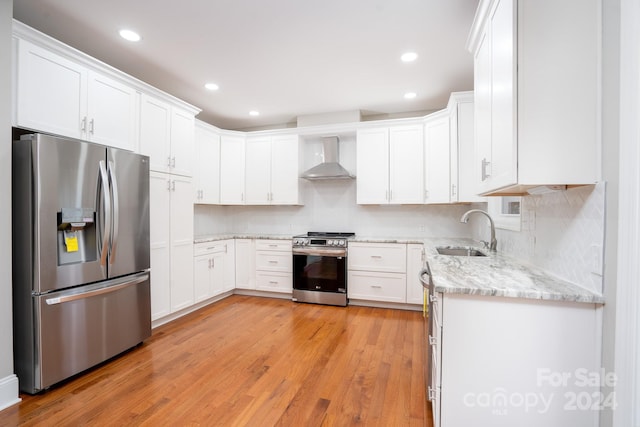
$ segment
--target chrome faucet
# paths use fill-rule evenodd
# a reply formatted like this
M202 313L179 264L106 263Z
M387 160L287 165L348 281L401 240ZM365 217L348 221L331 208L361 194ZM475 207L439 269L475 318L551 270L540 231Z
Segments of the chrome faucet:
M471 213L477 213L485 215L489 219L490 225L490 242L488 243L483 241L485 247L492 251L496 251L497 245L497 241L495 235L495 227L494 222L490 215L486 212L482 210L476 209L471 209L463 214L460 220L461 223L468 223L469 217Z

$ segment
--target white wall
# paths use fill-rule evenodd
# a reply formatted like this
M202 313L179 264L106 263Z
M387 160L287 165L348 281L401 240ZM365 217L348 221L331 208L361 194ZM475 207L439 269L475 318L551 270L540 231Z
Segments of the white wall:
M18 382L14 374L13 363L12 302L11 291L12 276L11 259L11 201L11 64L11 34L13 5L11 1L1 0L0 5L0 126L3 130L0 134L0 162L3 166L0 170L0 226L0 233L3 237L0 241L0 409L10 405L18 401Z

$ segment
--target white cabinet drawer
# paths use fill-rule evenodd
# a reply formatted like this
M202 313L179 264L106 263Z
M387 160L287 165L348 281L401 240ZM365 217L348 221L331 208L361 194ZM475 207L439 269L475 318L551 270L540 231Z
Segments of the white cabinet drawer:
M292 254L288 253L264 251L256 251L256 270L292 273Z
M212 242L199 243L194 245L194 256L204 255L218 253L228 253L228 241L214 241Z
M397 273L372 273L356 271L349 271L348 278L348 298L401 303L406 302L406 275Z
M348 270L374 271L400 273L406 273L406 244L389 244L361 243L356 242L349 243L348 252Z
M292 274L290 273L256 271L256 289L258 290L275 292L290 293L292 292Z
M256 239L256 250L261 251L292 251L292 240L270 240Z

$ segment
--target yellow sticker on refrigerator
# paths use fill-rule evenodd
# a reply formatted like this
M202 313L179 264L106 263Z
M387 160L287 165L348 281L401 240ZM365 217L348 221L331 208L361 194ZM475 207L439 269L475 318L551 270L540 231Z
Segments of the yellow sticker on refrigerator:
M78 242L77 233L74 231L64 231L64 236L67 252L77 252L78 250Z

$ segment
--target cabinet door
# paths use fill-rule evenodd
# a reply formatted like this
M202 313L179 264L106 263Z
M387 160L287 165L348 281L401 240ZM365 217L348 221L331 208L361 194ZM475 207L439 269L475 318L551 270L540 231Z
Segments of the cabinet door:
M419 273L424 264L424 250L422 244L407 244L407 283L406 302L410 304L423 304L423 287L419 277Z
M194 173L195 189L195 203L206 204L215 204L219 203L220 197L220 137L212 131L201 127L196 127L195 132L196 149Z
M271 147L271 204L290 205L295 205L300 203L299 192L299 141L297 135L287 135L272 138Z
M389 131L389 203L396 204L422 204L424 200L424 165L423 158L424 149L423 126L412 126L392 127Z
M210 275L210 296L220 295L224 290L224 288L226 257L224 252L221 252L210 255L211 264Z
M245 148L245 203L252 205L261 205L270 204L271 186L271 174L272 170L271 163L271 138L247 138Z
M243 137L221 136L220 160L220 203L232 205L244 204L245 171L245 143Z
M203 301L204 300L211 296L210 272L211 268L211 257L208 255L202 255L194 258L194 298L195 302Z
M171 239L170 226L171 222L170 197L170 176L161 173L150 172L150 249L151 285L151 315L153 321L171 313L170 273L171 257Z
M514 2L510 0L502 0L497 3L490 23L491 47L491 78L492 82L491 97L491 165L490 188L498 188L517 183L517 147L516 124L517 113L515 84L516 66L515 47L514 42L515 14Z
M172 106L171 113L170 146L171 168L171 173L178 175L189 176L193 176L194 152L194 141L195 119L191 113Z
M142 93L141 99L140 120L140 153L150 156L150 169L154 171L167 172L170 170L170 140L171 108L169 104L156 99Z
M389 136L387 127L380 129L362 130L357 132L356 151L356 161L357 177L356 181L357 199L358 204L389 204Z
M476 176L474 172L475 163L474 148L474 102L459 102L456 109L455 120L452 124L452 156L453 158L453 146L457 144L457 166L455 174L453 165L451 176L452 182L452 186L457 183L457 187L452 188L452 201L463 202L482 202L487 201L482 197L478 196ZM453 131L455 127L455 134Z
M236 288L247 289L256 289L255 262L255 241L251 239L235 239L235 270Z
M16 109L15 113L17 126L82 139L83 121L86 117L87 69L73 62L23 40L19 40L16 76L17 84Z
M94 142L105 145L132 151L137 151L137 132L138 128L137 117L139 95L133 88L91 70L88 75L88 108L87 139Z
M193 190L191 178L171 175L171 201L170 205L171 217L171 304L172 312L186 307L194 303L193 260Z
M476 183L475 192L479 193L485 191L489 188L488 178L491 174L491 84L491 67L490 44L489 40L488 29L483 35L474 59L474 87L475 97L474 101L475 141L475 159L473 171Z
M426 203L450 203L450 133L449 116L446 114L429 121L425 124L426 142L426 153L425 157L426 173Z
M229 291L235 289L236 278L235 277L236 273L235 252L235 241L232 239L224 241L225 248L224 255L224 267L221 292Z

